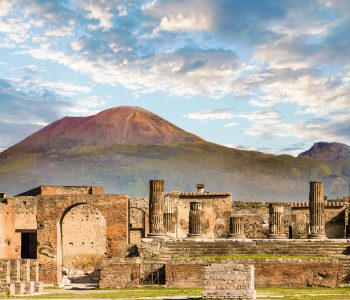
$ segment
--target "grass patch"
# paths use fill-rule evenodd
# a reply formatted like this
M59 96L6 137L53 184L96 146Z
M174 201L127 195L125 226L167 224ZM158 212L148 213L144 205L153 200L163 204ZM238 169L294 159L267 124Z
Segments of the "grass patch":
M324 299L350 299L350 288L346 287L347 288L333 288L312 287L308 288L258 288L257 291L258 299L274 299L272 298L279 299L288 300L303 299L307 300L311 299L315 300Z
M98 290L93 290L87 293L86 292L74 293L67 291L67 293L54 293L42 295L31 296L25 297L32 299L68 299L73 298L78 299L85 298L98 299L98 298L102 299L107 298L111 299L118 298L134 298L157 297L162 297L185 296L201 296L202 292L202 289L196 289L162 288L156 287L158 288L141 287L143 288L127 289L99 290L100 292L93 292ZM8 297L11 298L19 298L23 299L23 297Z
M331 256L311 255L285 255L265 254L238 254L234 255L214 255L192 256L177 256L173 258L176 259L213 259L217 260L222 259L313 259L324 258L328 258Z
M157 287L147 287L111 289L99 289L79 292L61 291L61 293L54 292L55 289L61 289L58 287L51 287L51 286L44 289L48 293L51 289L53 293L42 295L25 297L25 298L40 299L68 299L73 298L77 299L86 298L90 299L121 298L127 298L131 299L136 298L168 297L181 296L187 296L200 297L202 293L202 289L188 289ZM257 299L278 299L289 300L302 299L307 300L311 299L315 300L324 299L350 299L350 288L313 288L257 288ZM19 298L23 299L23 297L7 297L10 298Z

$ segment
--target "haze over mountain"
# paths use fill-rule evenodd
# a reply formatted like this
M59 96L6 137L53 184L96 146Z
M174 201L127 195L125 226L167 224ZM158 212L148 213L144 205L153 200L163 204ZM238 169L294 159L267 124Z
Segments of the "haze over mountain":
M148 181L153 178L165 178L167 190L193 190L196 183L204 183L209 191L232 191L234 199L297 200L307 200L309 180L323 180L326 184L326 192L329 197L340 197L347 193L349 170L349 165L344 150L337 150L348 146L341 144L315 144L310 150L295 157L288 155L274 155L258 152L233 149L208 142L179 128L156 115L142 108L125 106L109 109L89 117L66 117L47 126L0 154L0 191L16 194L39 185L50 184L81 185L100 184L105 186L108 193L127 193L131 195L148 195Z

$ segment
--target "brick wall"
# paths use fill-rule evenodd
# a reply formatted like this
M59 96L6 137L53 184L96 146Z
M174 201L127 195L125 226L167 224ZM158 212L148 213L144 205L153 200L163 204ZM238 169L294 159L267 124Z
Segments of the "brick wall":
M254 265L255 269L255 287L288 287L301 288L311 286L319 286L332 287L340 285L341 266L336 259L260 259L248 260L239 259L235 260L221 260L211 261L197 260L194 262L174 262L166 265L166 286L171 287L187 288L194 287L204 287L204 266L213 262L218 262L232 264L247 264ZM193 281L197 282L194 285Z
M100 272L100 279L99 286L100 288L117 287L121 288L126 287L135 287L139 285L139 265L135 262L129 262L127 263L112 259L107 259L105 263Z
M180 264L174 263L169 263L165 265L166 283L167 288L197 288L204 287L205 269L204 271L205 264L201 263L196 264L182 263L184 264L178 263Z
M37 218L38 230L37 234L38 242L38 260L41 266L41 276L46 283L59 283L61 279L60 277L62 273L60 260L63 254L59 252L61 248L58 244L60 235L60 227L56 226L61 223L61 218L72 208L78 205L87 204L101 212L106 222L106 257L124 257L127 253L128 229L128 199L126 195L67 195L63 196L38 196L38 203Z

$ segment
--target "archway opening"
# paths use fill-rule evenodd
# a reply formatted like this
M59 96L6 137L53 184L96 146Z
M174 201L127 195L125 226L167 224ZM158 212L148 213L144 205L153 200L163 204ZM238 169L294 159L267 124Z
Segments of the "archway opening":
M63 217L61 223L62 262L63 274L63 285L78 284L86 284L97 285L99 280L99 270L106 253L106 222L100 210L88 204L79 204L69 209Z

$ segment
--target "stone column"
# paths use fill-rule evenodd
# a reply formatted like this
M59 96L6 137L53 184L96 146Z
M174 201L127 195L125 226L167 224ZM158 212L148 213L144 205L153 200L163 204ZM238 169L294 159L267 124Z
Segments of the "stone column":
M348 206L347 210L348 210L347 214L348 218L348 224L346 230L346 238L350 238L350 209Z
M325 232L325 201L323 191L323 182L310 182L309 204L310 214L310 230L309 239L323 239L327 238Z
M175 218L174 207L174 198L168 195L169 196L165 197L164 216L164 229L166 234L171 235L175 233L176 222Z
M163 215L164 213L164 180L151 180L150 183L149 211L149 223L150 227L148 237L160 237L165 236L164 231Z
M228 234L228 238L237 239L245 239L244 228L244 221L243 216L235 215L237 216L231 216L230 219L230 233Z
M269 206L269 238L274 239L283 239L287 238L286 233L285 235L284 212L284 206L278 203L270 203Z
M202 208L203 204L200 202L190 202L189 223L189 232L188 237L191 238L195 238L202 237L202 223L203 213Z

